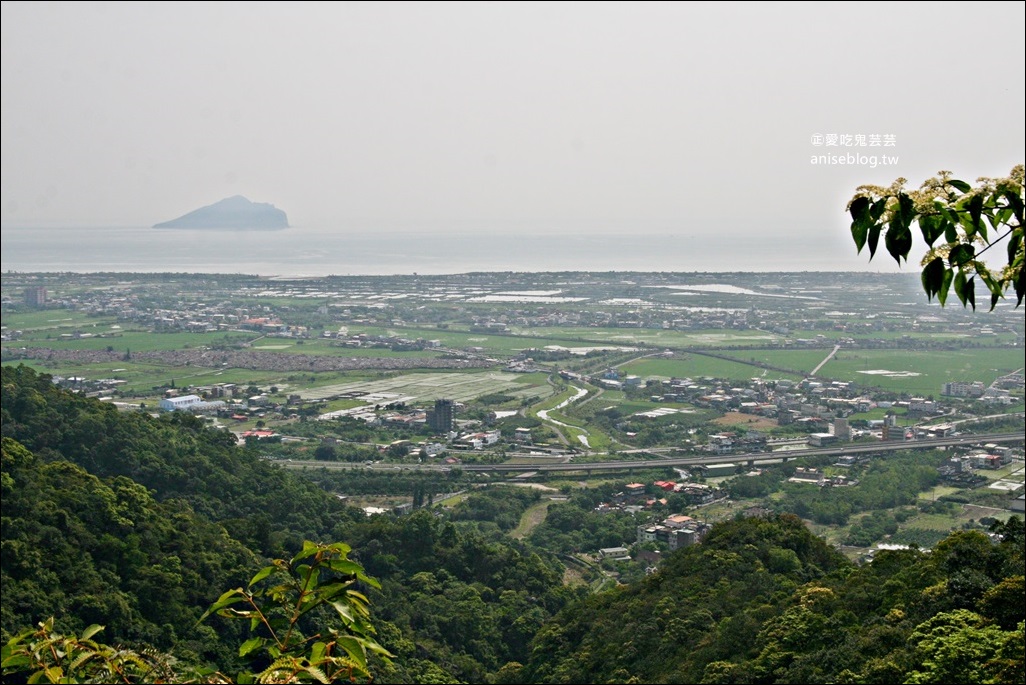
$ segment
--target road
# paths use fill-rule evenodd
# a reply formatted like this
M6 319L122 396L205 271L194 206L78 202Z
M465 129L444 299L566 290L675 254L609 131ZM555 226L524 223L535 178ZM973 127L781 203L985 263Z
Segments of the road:
M840 345L835 345L830 353L810 372L810 376L815 376L822 367L837 353L840 348Z
M590 447L587 441L587 431L583 428L565 423L549 417L549 412L560 409L578 400L588 394L588 390L583 388L573 386L576 391L575 395L565 400L551 409L541 410L537 412L538 417L544 421L560 426L577 430L583 431L583 435L577 436L585 447Z
M988 433L944 438L909 441L896 441L849 444L841 447L836 447L785 452L764 452L722 455L710 455L668 458L657 461L648 460L545 464L462 464L456 467L466 472L537 472L627 470L639 468L667 467L735 463L779 462L798 458L822 456L847 456L859 454L972 445L991 443L1022 443L1025 439L1021 432L1007 433ZM292 461L281 463L287 468L371 468L364 465L335 462ZM420 470L447 471L454 467L431 464L382 464L373 465L376 470Z

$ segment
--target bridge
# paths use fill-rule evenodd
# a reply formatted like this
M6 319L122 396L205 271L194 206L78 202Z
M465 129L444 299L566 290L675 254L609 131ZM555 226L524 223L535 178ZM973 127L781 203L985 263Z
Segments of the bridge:
M755 452L724 455L709 455L669 458L654 460L609 461L549 464L462 464L457 467L466 472L549 472L621 470L735 463L744 463L751 466L761 462L779 462L800 458L826 456L849 456L859 454L874 454L897 451L941 448L999 443L1023 443L1026 439L1021 432L1009 433L989 433L907 441L886 441L867 443L852 443L838 447L770 452Z

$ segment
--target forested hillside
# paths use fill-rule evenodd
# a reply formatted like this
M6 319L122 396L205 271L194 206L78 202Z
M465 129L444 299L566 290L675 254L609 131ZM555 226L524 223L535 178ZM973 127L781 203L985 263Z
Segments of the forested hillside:
M882 552L872 565L854 566L813 536L798 518L787 515L767 520L751 518L718 525L701 545L684 549L668 559L659 573L638 584L575 603L543 628L535 641L533 657L522 674L524 682L806 683L981 682L1023 682L1023 526L1016 518L1000 529L1005 539L996 545L983 532L955 532L929 555L915 550Z
M493 488L476 493L451 510L425 509L404 517L366 517L311 481L277 467L190 416L131 414L56 388L49 378L22 367L2 369L2 642L52 616L55 631L78 634L92 623L106 626L96 639L176 656L178 678L198 677L194 666L232 675L263 666L247 654L248 622L201 616L227 589L243 587L270 558L296 556L305 540L346 542L359 565L381 586L365 585L377 641L395 657L368 664L376 682L759 682L1023 682L1024 528L1018 517L996 525L991 535L976 531L955 532L932 550L881 552L871 564L855 565L812 534L798 517L741 518L716 525L702 544L676 551L645 580L593 595L585 584L566 585L556 552L577 547L590 513L574 504L555 505L552 517L523 542L507 537L519 514L537 499L534 493ZM14 659L4 666L5 679L26 675Z
M510 660L527 660L527 644L542 623L578 594L563 587L560 566L550 555L478 531L482 512L458 509L448 523L425 511L400 519L367 516L308 481L236 446L232 435L204 427L200 420L177 412L154 418L142 413L119 413L114 407L58 389L48 378L23 367L2 367L3 498L2 639L55 615L57 631L77 632L92 624L105 625L103 639L171 651L184 663L198 662L232 673L240 666L237 650L246 637L242 625L214 617L197 625L198 618L226 589L242 586L268 558L293 556L305 540L344 540L354 547L353 555L382 586L381 591L368 589L380 642L398 657L390 664L378 663L378 682L478 681Z

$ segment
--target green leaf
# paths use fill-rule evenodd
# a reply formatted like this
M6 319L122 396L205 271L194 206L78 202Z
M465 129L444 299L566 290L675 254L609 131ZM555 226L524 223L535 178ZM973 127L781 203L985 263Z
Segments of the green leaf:
M276 567L274 566L268 566L259 570L253 577L250 581L248 587L251 587L273 573Z
M246 656L255 650L263 646L264 642L264 639L260 637L254 637L245 641L239 648L239 657L244 657Z
M963 193L969 192L971 190L971 186L967 183L963 181L959 180L950 180L945 184L951 186Z
M902 192L898 197L899 200L896 215L900 217L900 222L904 229L909 229L916 216L914 201L906 193Z
M367 576L362 573L358 574L359 580L367 585L376 589L380 589L381 587L380 583L377 579Z
M929 262L923 270L921 276L922 286L928 297L928 300L932 299L934 295L938 294L943 284L946 269L942 258L938 257Z
M331 682L323 670L315 666L309 665L302 668L318 682L327 684Z
M963 243L955 246L950 252L948 259L949 263L953 266L960 266L968 263L974 260L975 256L975 246Z
M335 542L326 546L326 549L330 551L338 554L342 557L344 557L353 550L349 545L343 542Z
M869 230L868 240L867 241L870 252L870 259L872 259L875 254L878 244L879 238L882 228L879 224L874 224Z
M883 215L886 209L887 197L879 199L873 203L870 209L870 217L875 224Z
M953 207L947 207L943 210L949 221L957 226L962 224L962 217L959 211Z
M23 654L15 654L2 660L2 668L7 669L22 670L17 667L28 665L32 663L31 658Z
M943 279L939 292L937 294L938 300L942 307L945 305L953 278L953 271L949 268L945 268Z
M918 222L924 239L928 245L932 246L935 241L943 234L947 223L943 217L939 215L924 215L919 218Z
M336 611L347 626L352 624L355 620L354 616L352 612L352 607L346 603L341 601L333 601L329 603Z
M332 559L327 564L328 568L339 573L355 576L359 573L363 571L363 567L358 563L345 559Z
M1013 264L1017 254L1022 247L1024 239L1024 233L1022 228L1017 228L1012 231L1007 246L1007 250L1008 264Z
M80 639L87 640L91 638L100 631L104 630L104 626L96 624L92 624L85 629L82 633Z
M994 211L992 214L985 214L991 225L992 230L997 231L1001 231L1007 224L1012 215L1011 209L1007 207L1003 207Z
M1017 221L1021 226L1023 222L1024 204L1023 200L1017 192L1010 190L1003 191L1003 197L1005 198L1017 219Z
M885 236L885 244L889 253L900 265L902 258L906 259L913 243L911 232L900 222L892 221L891 225Z
M49 668L44 668L34 673L28 678L27 683L31 685L42 682L44 677L51 683L55 683L60 682L61 673L59 669Z
M975 284L973 276L966 280L965 273L959 269L954 278L954 288L957 296L964 307L970 304L975 311Z
M295 556L291 559L293 564L301 560L317 554L320 548L316 543L306 540L303 544L303 549Z
M968 209L972 227L974 233L980 233L986 239L986 226L981 220L984 201L982 196L978 195L974 195L970 200L968 204Z
M365 641L357 637L345 635L338 635L337 640L338 644L355 663L365 672L367 668Z
M978 274L988 289L991 299L990 311L993 311L997 303L1003 296L1003 289L1001 283L993 276L982 262L977 262L976 266Z
M332 599L344 593L345 589L353 583L349 580L343 581L335 581L319 585L315 591L316 595L322 600L327 601Z
M242 588L238 588L223 593L217 601L207 609L197 622L201 622L211 615L231 605L244 600L245 596Z
M865 244L869 227L873 222L869 219L870 201L867 197L858 197L850 204L849 211L852 217L851 228L852 236L857 248L857 253L860 253Z
M68 666L68 670L71 672L78 670L82 665L95 658L100 656L95 652L85 652L74 658ZM145 664L143 664L143 668L145 668Z
M960 270L955 274L953 284L956 295L961 303L965 306L966 300L965 292L966 280L964 272Z
M1026 270L1020 268L1013 283L1013 287L1017 297L1017 307L1021 305L1026 295Z

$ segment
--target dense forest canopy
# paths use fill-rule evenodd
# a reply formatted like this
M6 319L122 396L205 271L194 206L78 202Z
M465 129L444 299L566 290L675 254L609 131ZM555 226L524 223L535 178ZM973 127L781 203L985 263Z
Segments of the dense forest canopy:
M364 515L312 482L258 458L229 435L176 412L154 417L113 407L57 388L48 377L22 367L2 368L2 631L5 678L24 678L32 666L15 649L39 631L129 647L141 654L174 655L157 669L136 671L132 681L210 680L212 674L249 674L262 669L245 621L231 621L208 611L233 588L245 588L270 559L295 557L313 545L343 540L360 572L376 640L393 658L371 654L367 666L376 682L759 682L1022 682L1024 677L1024 528L1020 517L996 523L990 531L956 531L933 548L879 552L870 564L854 564L816 536L793 514L740 518L715 525L701 544L677 550L645 579L596 593L582 583L567 583L560 553L628 534L635 522L610 518L595 524L582 500L552 505L553 517L521 541L508 536L520 513L538 502L536 493L494 487L474 493L453 509L425 508L403 517ZM341 627L328 611L304 629L319 634ZM895 463L901 479L929 478L918 466Z

